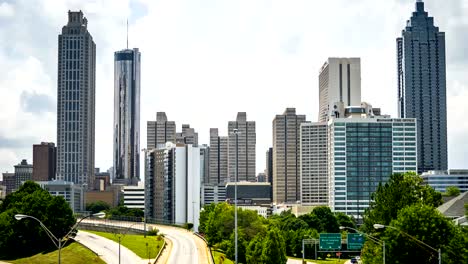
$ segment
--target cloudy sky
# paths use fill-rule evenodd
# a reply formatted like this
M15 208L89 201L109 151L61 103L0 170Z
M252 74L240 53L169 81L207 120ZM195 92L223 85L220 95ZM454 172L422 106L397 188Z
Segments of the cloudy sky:
M113 52L126 47L126 19L129 18L129 46L141 48L142 56L142 94L141 145L146 147L146 120L155 120L157 111L165 111L169 119L176 121L179 131L182 123L188 123L199 132L201 143L209 143L209 127L219 127L222 134L227 134L227 122L235 119L238 111L245 111L249 120L257 121L257 171L263 171L265 164L265 151L272 143L272 119L287 107L294 107L310 121L317 120L318 104L318 72L327 57L361 57L362 71L362 100L382 108L383 112L396 116L396 40L414 8L414 0L340 0L318 1L304 0L272 1L189 0L183 1L117 0L0 0L0 171L10 171L23 158L32 160L32 144L47 141L56 142L57 39L62 27L67 23L67 10L83 10L89 22L88 27L97 46L96 141L96 166L107 170L112 164L113 73ZM468 106L468 51L468 0L426 0L426 8L442 31L446 31L449 156L449 168L467 168L468 146Z

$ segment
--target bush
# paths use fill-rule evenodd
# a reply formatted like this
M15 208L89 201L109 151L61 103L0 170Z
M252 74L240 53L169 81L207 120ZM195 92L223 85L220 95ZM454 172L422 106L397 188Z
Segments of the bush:
M159 234L159 230L156 228L151 228L151 229L147 231L147 235L150 236L157 236Z

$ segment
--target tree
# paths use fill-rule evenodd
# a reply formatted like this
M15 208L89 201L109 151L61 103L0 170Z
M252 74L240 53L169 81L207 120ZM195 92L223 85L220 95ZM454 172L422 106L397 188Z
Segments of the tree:
M451 221L447 219L431 206L418 204L415 204L404 208L398 213L398 217L389 224L395 228L386 228L382 238L386 243L386 253L387 259L392 260L392 263L437 263L438 256L437 252L415 242L410 236L422 241L428 245L436 249L442 248L443 258L443 263L468 263L468 245L464 239L459 229L453 225ZM363 256L367 263L374 263L367 260L373 259L375 255L369 255L369 250Z
M309 227L317 230L318 232L335 233L339 232L339 225L338 220L336 216L329 207L325 206L318 206L313 209L311 213L298 217L300 219L307 223Z
M215 203L210 203L212 204L208 204L204 205L204 206L200 212L199 223L199 233L206 233L205 228L206 228L206 224L208 220L210 213L215 209L216 205Z
M34 182L27 181L15 192L8 195L0 206L0 259L10 259L29 256L40 252L46 250L54 249L55 247L50 239L38 222L28 218L19 221L14 218L15 214L24 214L36 217L57 237L62 237L67 234L70 229L74 224L76 220L68 203L61 197L53 196Z
M256 236L253 240L252 239L246 249L246 262L250 264L263 264L262 259L263 241L264 237L259 235L260 236Z
M271 263L284 264L287 262L285 242L284 241L279 230L275 228L269 230L265 238L263 247L262 251L262 255L261 260L262 258L263 263Z
M144 217L144 213L143 210L135 208L129 208L125 206L121 205L118 206L110 209L106 212L106 217L112 219L119 219L119 217L125 217L140 218Z
M110 205L107 203L103 201L97 201L95 202L86 204L86 209L87 211L91 211L92 214L95 214L100 212L105 211L110 209Z
M413 172L408 172L404 174L396 173L391 176L388 182L383 185L379 184L377 190L372 196L372 201L369 206L364 215L364 230L367 232L374 232L373 224L377 223L387 225L394 219L397 217L399 210L407 206L415 204L428 205L434 207L439 206L442 202L442 197L440 193L435 191L432 187L423 184L422 178Z
M460 195L461 192L459 188L455 186L450 186L446 188L446 191L445 196L456 196Z
M336 214L335 212L335 216L339 225L339 226L350 227L355 229L356 227L354 220L349 216L344 213L340 212L337 212Z

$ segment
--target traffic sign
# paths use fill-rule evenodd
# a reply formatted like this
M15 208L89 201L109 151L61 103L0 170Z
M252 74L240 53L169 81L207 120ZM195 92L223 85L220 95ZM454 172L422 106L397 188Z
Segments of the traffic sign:
M321 233L319 239L319 248L322 250L337 250L341 249L341 234L339 233Z
M347 238L347 246L348 250L361 250L365 241L365 239L363 235L358 233L348 233Z

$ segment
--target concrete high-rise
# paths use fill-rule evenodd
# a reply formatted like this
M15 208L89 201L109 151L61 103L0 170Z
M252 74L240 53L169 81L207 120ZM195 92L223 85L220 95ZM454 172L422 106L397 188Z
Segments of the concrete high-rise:
M319 122L325 122L329 120L330 116L335 116L335 109L358 105L361 103L361 71L360 58L328 58L320 70L319 77Z
M141 55L138 49L127 49L115 52L114 57L114 99L113 152L113 160L114 176L117 182L128 184L136 185L140 178L140 96L140 75Z
M200 149L191 145L187 145L177 146L172 143L168 143L160 148L149 151L147 155L147 172L145 180L146 187L145 196L146 203L145 208L149 216L155 218L160 221L173 224L194 223L194 231L198 230L201 197L200 158Z
M193 127L192 129L189 124L183 124L182 127L182 132L177 132L176 135L176 143L186 144L190 144L197 148L198 144L198 134Z
M297 115L295 108L287 108L282 115L277 115L273 121L273 202L277 204L284 203L295 203L300 200L300 126L306 119L305 115Z
M68 23L62 28L62 32L58 37L58 62L57 131L57 179L72 182L76 184L87 184L88 188L92 188L94 176L95 152L95 90L96 68L96 46L91 35L87 29L88 22L81 11L76 12L68 11Z
M14 175L15 181L15 190L19 189L19 188L25 181L29 181L32 180L33 170L33 166L32 164L28 164L26 159L23 159L20 163L14 166L14 170L15 176Z
M157 116L156 121L147 121L147 150L152 149L164 145L168 142L176 143L176 125L174 121L168 121L167 117L165 112L157 112Z
M416 118L418 123L418 173L433 170L447 170L447 114L446 79L445 33L440 31L434 24L434 19L425 12L423 1L416 2L416 8L402 33L401 37L397 38L398 103L399 117L404 118Z
M265 173L267 178L267 182L273 183L273 148L268 148L268 150L266 153L266 166Z
M32 181L50 181L56 178L56 165L57 153L56 148L54 143L45 142L41 142L41 144L33 144L33 168Z
M228 180L228 138L225 136L219 136L218 129L216 128L210 128L210 141L209 164L209 184L225 184Z
M327 141L328 134L327 123L324 122L320 123L301 123L300 142L300 165L301 199L301 205L328 205L328 139Z
M228 126L228 171L229 181L232 182L236 181L236 165L237 167L237 174L238 178L237 181L245 181L256 182L256 128L255 121L247 121L247 117L245 112L239 112L237 115L236 121L229 121ZM237 136L233 131L237 128Z

